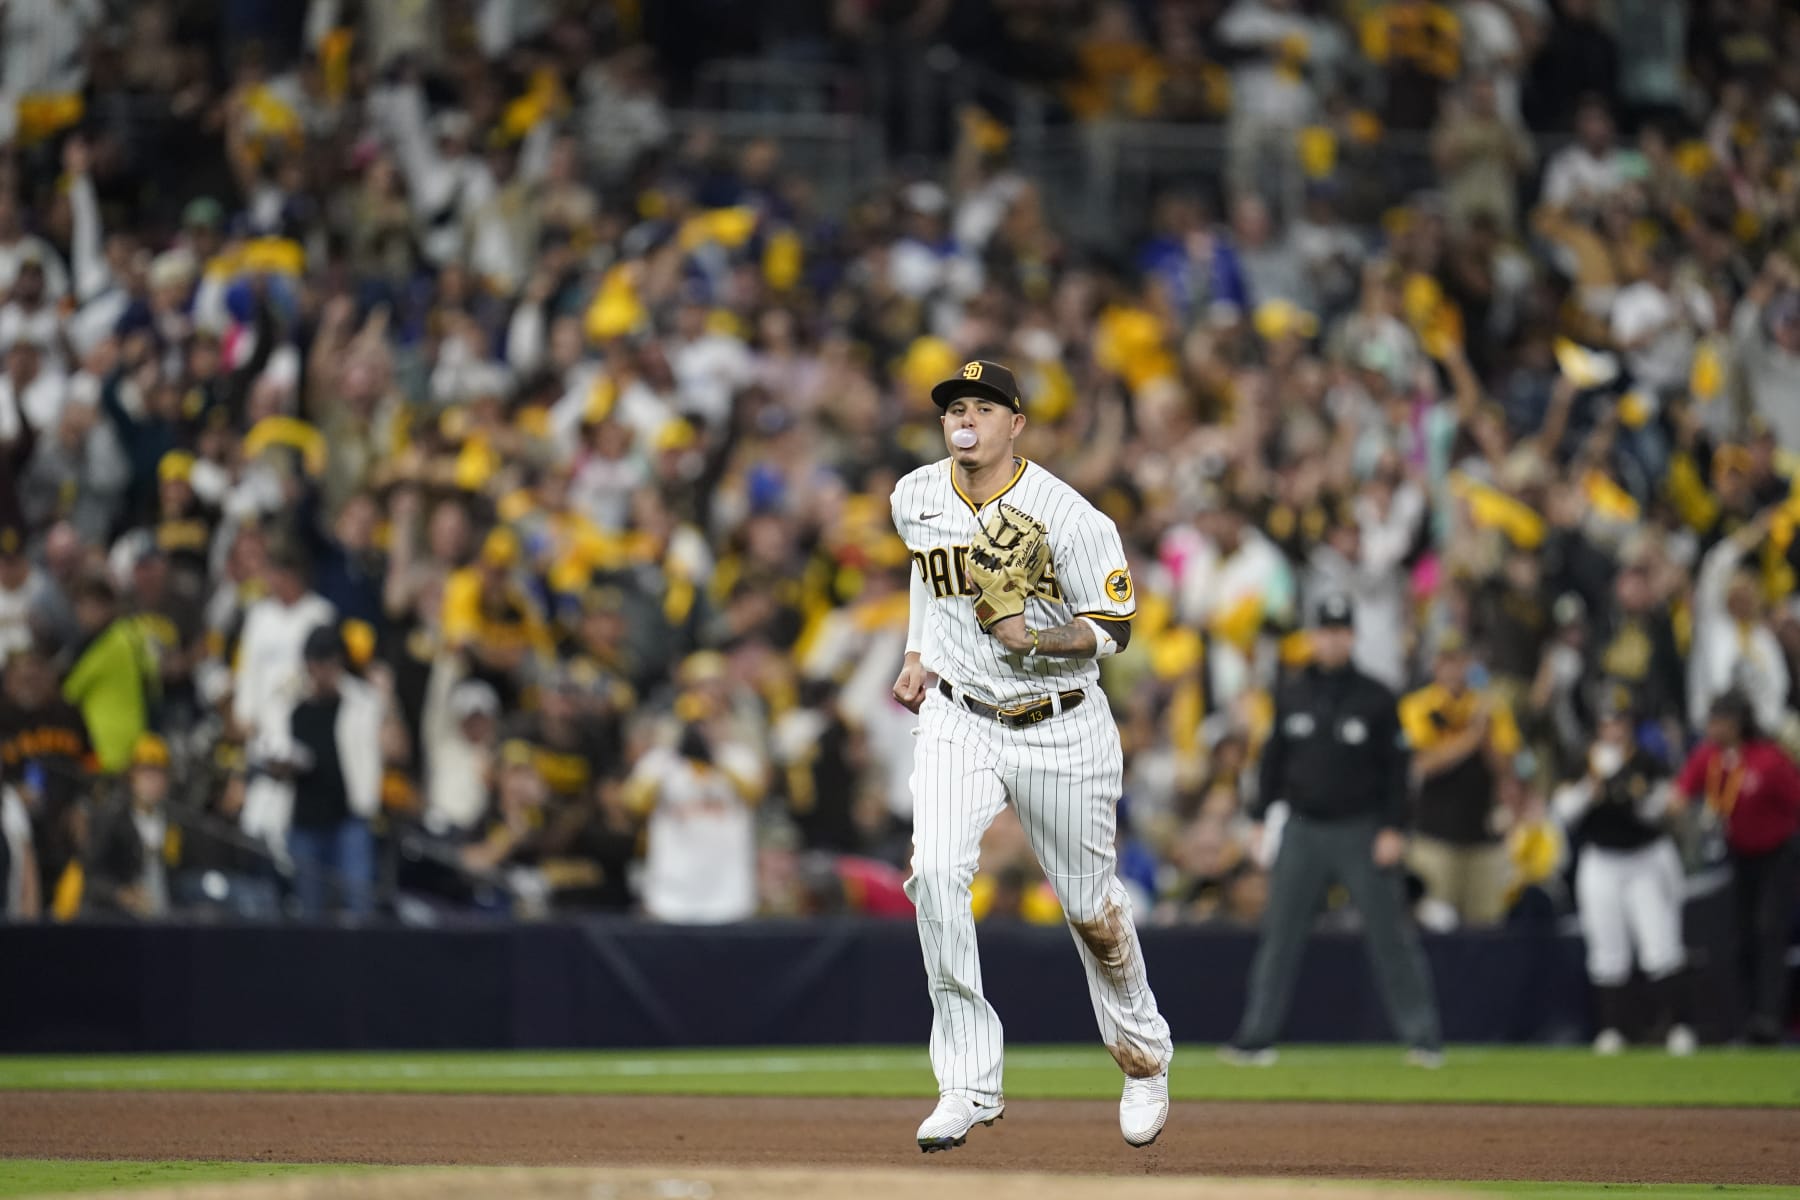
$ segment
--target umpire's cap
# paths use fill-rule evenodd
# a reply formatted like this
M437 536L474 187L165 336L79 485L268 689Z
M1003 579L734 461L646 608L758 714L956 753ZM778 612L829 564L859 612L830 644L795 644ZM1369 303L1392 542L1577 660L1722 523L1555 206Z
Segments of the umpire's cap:
M1016 378L1010 369L998 363L985 360L971 360L963 365L953 377L934 386L930 397L940 409L946 409L955 399L972 397L991 400L1009 407L1015 412L1024 411Z
M1315 619L1316 626L1322 628L1350 628L1354 622L1354 609L1349 597L1339 594L1325 596L1320 604Z

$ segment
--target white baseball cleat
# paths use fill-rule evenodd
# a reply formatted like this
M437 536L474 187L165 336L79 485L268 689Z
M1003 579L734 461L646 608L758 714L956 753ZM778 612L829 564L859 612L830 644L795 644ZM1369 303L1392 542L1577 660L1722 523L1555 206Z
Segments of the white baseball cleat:
M1666 1040L1666 1049L1671 1056L1686 1057L1695 1054L1698 1045L1696 1036L1691 1028L1684 1024L1677 1024L1669 1029Z
M974 1125L979 1124L990 1127L1003 1116L1004 1102L990 1106L979 1105L961 1096L944 1096L918 1129L917 1140L921 1151L927 1153L951 1149L963 1145L969 1132Z
M1597 1055L1606 1056L1614 1056L1622 1053L1626 1045L1624 1037L1618 1030L1609 1028L1601 1031L1593 1043L1593 1050Z
M1155 1076L1143 1078L1126 1077L1120 1107L1120 1128L1126 1142L1135 1147L1148 1146L1156 1140L1165 1126L1169 1111L1168 1073L1166 1068Z

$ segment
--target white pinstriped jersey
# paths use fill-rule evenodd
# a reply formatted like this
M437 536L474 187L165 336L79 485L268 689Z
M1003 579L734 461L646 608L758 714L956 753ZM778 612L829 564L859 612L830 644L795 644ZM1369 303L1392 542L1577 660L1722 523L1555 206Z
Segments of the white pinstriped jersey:
M1126 621L1136 612L1133 586L1117 526L1071 487L1038 465L1019 458L1013 478L998 494L981 503L964 494L954 477L952 459L946 458L914 470L898 482L891 497L894 525L913 556L913 603L920 602L922 584L928 600L921 660L926 669L978 698L1006 706L1041 698L1053 692L1091 685L1098 681L1098 662L1092 658L1029 657L1007 651L997 639L979 629L971 603L976 591L967 571L966 552L995 503L1006 503L1038 519L1049 531L1050 563L1043 586L1027 603L1026 622L1035 629L1052 628L1084 616L1103 623Z

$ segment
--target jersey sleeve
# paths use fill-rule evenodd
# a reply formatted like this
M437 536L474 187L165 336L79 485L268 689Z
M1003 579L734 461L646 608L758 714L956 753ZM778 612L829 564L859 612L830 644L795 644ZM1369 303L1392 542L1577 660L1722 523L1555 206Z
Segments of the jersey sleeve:
M1425 750L1433 746L1438 740L1438 730L1432 718L1433 710L1429 694L1422 690L1405 695L1398 703L1398 723L1412 750Z
M1136 612L1134 585L1118 530L1111 520L1094 510L1081 512L1066 530L1051 530L1053 569L1066 604L1074 616L1112 622L1127 622Z

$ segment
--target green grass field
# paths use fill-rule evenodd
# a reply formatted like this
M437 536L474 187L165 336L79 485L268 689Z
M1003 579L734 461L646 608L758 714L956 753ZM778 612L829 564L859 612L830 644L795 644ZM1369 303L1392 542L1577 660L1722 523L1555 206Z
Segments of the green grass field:
M935 1089L922 1048L860 1048L629 1052L21 1057L0 1060L0 1089L220 1090L865 1096L930 1096ZM1800 1107L1800 1056L1775 1051L1713 1050L1680 1060L1649 1049L1600 1063L1584 1050L1489 1047L1453 1048L1442 1071L1404 1067L1397 1051L1386 1047L1292 1047L1269 1069L1232 1068L1218 1061L1209 1045L1178 1050L1170 1082L1177 1099L1580 1104L1584 1105ZM1103 1098L1117 1094L1118 1069L1099 1047L1024 1047L1007 1052L1006 1093L1017 1098Z
M0 1089L229 1090L461 1093L929 1096L936 1090L922 1048L750 1049L704 1051L130 1056L21 1056L0 1060ZM1441 1071L1404 1067L1397 1051L1387 1047L1291 1047L1271 1069L1231 1068L1218 1061L1209 1045L1181 1048L1170 1079L1176 1099L1571 1104L1587 1105L1800 1107L1800 1056L1777 1051L1711 1050L1682 1061L1648 1049L1601 1062L1582 1049L1456 1047ZM298 1172L344 1169L269 1163L0 1161L0 1198L101 1189L267 1179ZM1008 1051L1006 1089L1013 1098L1111 1098L1117 1096L1118 1068L1097 1047L1021 1047ZM1800 1187L1627 1186L1528 1182L1454 1185L1471 1193L1583 1200L1629 1195L1663 1200L1800 1200Z
M135 1188L171 1187L265 1181L305 1174L341 1174L358 1169L309 1165L218 1162L80 1162L57 1160L0 1160L0 1199ZM1532 1182L1482 1182L1447 1185L1434 1182L1405 1185L1441 1191L1448 1188L1481 1196L1509 1196L1529 1200L1599 1200L1628 1197L1632 1200L1797 1200L1800 1187L1575 1184ZM1333 1180L1295 1179L1286 1183L1295 1189L1358 1186L1391 1191L1395 1184L1344 1184ZM362 1168L368 1172L387 1168Z
M305 1164L279 1164L224 1162L75 1161L31 1159L0 1159L0 1198L34 1196L76 1192L273 1180L299 1174L375 1170L371 1168L324 1167Z

